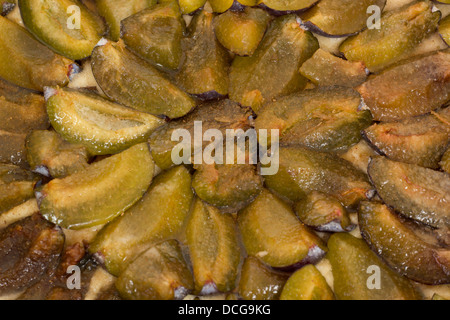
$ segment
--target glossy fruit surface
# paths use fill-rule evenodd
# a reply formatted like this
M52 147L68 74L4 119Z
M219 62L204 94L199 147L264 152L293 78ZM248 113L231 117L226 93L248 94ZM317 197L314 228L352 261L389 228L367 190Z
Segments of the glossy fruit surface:
M40 211L45 218L65 228L80 229L103 224L112 220L122 213L140 199L152 181L154 166L147 144L138 144L120 153L92 164L87 168L62 179L54 179L43 187L38 194L40 205Z

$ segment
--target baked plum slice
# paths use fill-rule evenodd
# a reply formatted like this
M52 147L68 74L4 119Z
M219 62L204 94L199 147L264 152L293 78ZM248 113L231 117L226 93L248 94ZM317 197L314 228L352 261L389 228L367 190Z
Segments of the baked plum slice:
M339 233L331 236L328 242L329 251L327 255L332 267L334 290L337 300L413 300L422 299L421 294L411 281L400 275L390 268L373 252L370 249L366 242L347 233ZM376 273L379 280L380 290L376 289L377 282L369 278ZM405 247L402 250L402 256L404 259L409 252ZM373 285L372 290L367 284Z
M408 278L421 283L428 284L445 284L450 283L450 251L448 246L442 246L433 238L419 229L417 225L407 224L403 221L385 205L381 203L371 202L362 202L359 211L359 223L362 235L374 252L376 252L389 266Z
M116 282L116 287L122 297L131 300L164 300L183 299L193 288L193 280L192 275L185 260L179 243L175 240L168 240L155 245L144 252L135 259L118 278Z
M387 0L364 0L360 1L346 0L321 0L318 4L311 9L300 15L301 18L307 28L314 32L327 37L342 37L356 34L367 27L367 22L371 14L366 11L371 6L376 6L382 10L383 10Z
M140 199L147 190L153 178L154 166L149 148L145 142L134 146L122 152L94 163L85 169L61 179L55 179L51 181L36 192L39 204L40 211L45 218L66 229L82 229L107 223L122 213Z
M108 271L117 277L127 266L138 255L156 243L160 241L175 237L180 231L190 211L193 195L191 188L191 176L186 168L182 166L178 166L158 175L141 200L128 210L124 214L105 226L98 234L89 248L89 252L95 255L98 260L105 264Z
M386 204L393 208L404 216L435 228L450 228L450 176L446 173L436 171L416 165L389 160L384 157L373 157L369 165L368 172L372 182L380 196Z
M446 104L450 99L450 50L444 50L407 60L395 66L388 68L378 75L371 78L366 82L357 88L371 112L375 121L395 121L410 117L423 115L439 108Z
M245 260L241 270L241 274L240 278L238 291L240 296L245 300L275 300L279 299L282 289L288 278L289 274L277 271L264 264L261 260L253 256L248 256Z
M194 274L196 292L203 294L210 294L216 291L223 292L228 292L233 290L235 286L241 254L238 239L237 227L234 219L231 214L223 213L214 207L203 203L198 197L194 203L193 208L186 227L186 238Z
M326 249L322 242L316 235L300 222L290 207L280 199L275 196L267 190L263 190L263 192L247 207L238 213L238 221L244 244L247 254L258 257L265 263L272 267L279 268L282 270L294 270L306 264L318 262L324 255Z

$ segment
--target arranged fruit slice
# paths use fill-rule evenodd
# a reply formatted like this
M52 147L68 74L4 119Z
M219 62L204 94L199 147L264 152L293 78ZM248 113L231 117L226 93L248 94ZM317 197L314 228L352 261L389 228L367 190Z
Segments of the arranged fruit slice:
M180 7L183 14L190 14L194 12L204 6L206 2L206 0L178 0L179 2Z
M153 64L162 66L171 69L176 69L179 67L182 55L182 50L181 41L183 37L185 29L185 23L183 19L177 2L173 1L156 5L156 6L143 10L136 14L129 17L122 21L122 38L129 49L142 58Z
M213 11L213 12L222 13L226 11L232 7L236 1L234 0L210 0L207 2L209 2Z
M448 149L443 156L441 161L440 164L441 168L446 172L450 174L450 149Z
M422 115L443 106L446 102L450 101L450 79L448 75L450 71L450 51L441 51L403 63L397 66L388 69L379 75L372 78L357 88L371 112L375 120L380 121L394 121L413 116Z
M152 7L157 4L157 0L97 0L96 3L99 13L106 21L109 28L109 37L114 41L118 41L121 35L121 21L149 7Z
M74 60L79 60L90 56L94 47L101 38L105 30L104 26L100 18L96 16L83 5L77 1L71 0L43 1L39 0L19 0L18 3L23 21L28 30L38 39L44 43L57 53Z
M345 160L328 153L323 153L301 148L295 148L291 147L287 148L282 147L279 151L279 170L277 174L265 177L265 182L266 186L274 191L278 194L292 201L298 201L304 199L309 192L317 191L331 195L338 199L344 206L349 207L357 205L361 200L365 199L371 195L372 188L365 174L357 169L349 162Z
M348 36L359 32L367 27L367 23L371 15L370 10L368 14L368 8L372 6L377 6L382 11L386 4L386 0L365 0L356 2L352 0L322 0L313 8L300 16L306 27L312 31L325 36L337 37Z
M52 273L58 265L60 257L64 247L64 235L61 229L48 222L38 214L32 216L19 221L0 231L0 294L14 293L27 288L33 285L48 273Z
M116 101L131 108L157 115L164 115L170 118L175 118L182 117L194 108L196 104L194 100L170 81L159 71L151 65L133 54L119 43L115 44L111 42L107 42L106 44L96 47L93 52L92 57L92 70L96 80L103 91L107 96Z
M91 93L78 91L71 89L51 88L47 88L45 93L47 102L47 112L51 123L54 129L66 140L72 143L84 145L91 154L96 155L117 153L135 144L146 141L153 130L164 123L163 120L149 114L133 110L111 102L95 94Z
M359 214L359 222L362 235L372 249L380 255L389 266L409 278L415 281L427 284L439 284L450 283L450 253L449 248L439 246L433 241L426 240L404 224L395 214L390 211L388 207L380 203L364 202L360 205ZM349 258L344 261L351 261Z
M276 300L279 298L282 289L288 277L288 274L282 273L274 270L268 267L255 257L251 256L246 258L242 267L239 285L239 295L245 300Z
M440 23L439 24L439 32L442 37L447 44L448 45L450 46L450 16L445 17L447 18L442 19Z
M305 227L297 218L289 206L266 190L263 190L261 194L247 207L239 213L238 218L239 225L246 251L250 255L258 257L265 263L273 267L282 268L295 269L309 263L314 263L321 259L325 252L325 248L319 238Z
M368 68L373 72L379 71L392 64L404 59L419 44L429 35L435 32L441 15L439 11L433 11L431 1L417 1L395 10L390 11L382 15L380 22L381 28L368 29L357 35L349 38L340 45L340 51L343 52L346 58L351 61L363 61Z
M280 300L335 300L334 295L332 290L331 290L322 274L318 271L314 265L307 265L290 276L286 283L280 296Z
M434 227L450 226L450 218L448 213L450 212L450 175L415 165L392 161L382 157L376 157L370 162L368 172L377 192L386 204L394 208L402 214L412 219Z
M32 170L48 177L61 178L72 174L88 167L88 160L89 158L87 150L84 146L69 143L63 140L60 135L53 131L41 130L35 130L27 138L26 146L27 152L27 160Z
M34 198L34 187L39 180L38 176L17 166L6 164L0 164L0 213L7 211L29 199Z
M157 176L148 191L143 198L121 216L103 228L89 247L89 251L104 262L109 272L115 275L119 275L134 258L155 243L175 236L181 229L190 211L193 194L191 187L191 177L187 169L182 166L178 166Z
M264 105L258 112L258 116L255 122L256 130L267 129L269 133L272 129L279 129L280 143L285 146L301 146L320 151L344 151L361 140L361 131L369 126L373 122L369 111L360 109L362 103L360 95L354 89L339 87L325 87L304 91L283 97ZM270 134L266 143L270 145Z
M26 29L4 17L0 16L0 30L2 30L0 37L0 77L10 82L22 87L38 91L42 91L45 86L59 85L64 87L69 81L69 73L71 69L72 61L56 54L36 40Z
M195 136L195 121L201 122L202 136L208 129L214 129L218 130L226 137L226 129L235 130L242 129L244 132L250 128L249 118L251 115L251 109L242 107L237 103L227 99L200 104L193 112L178 120L172 121L155 131L151 136L149 140L154 160L157 166L163 169L168 169L174 165L172 156L172 152L176 152L179 142L173 140L179 136L175 137L177 130L184 129L189 132L190 136L185 139L190 139L190 147L192 151L190 155L194 154ZM203 140L202 151L207 147L207 142ZM189 143L189 141L182 140L185 143Z
M261 0L263 1L258 1L268 8L275 14L282 14L305 11L315 5L319 0L293 0L289 1L283 0Z
M331 263L334 280L334 292L338 300L416 300L422 298L418 290L409 281L392 270L378 257L370 249L365 242L346 233L333 234L328 242L329 251L327 257ZM407 253L407 249L402 251Z
M366 81L367 77L367 70L363 62L352 62L339 58L328 52L322 49L318 49L313 56L302 65L300 69L300 73L316 85L321 86L336 86L355 87Z
M295 210L300 220L305 224L319 231L328 232L344 232L349 231L353 228L347 211L337 199L321 192L314 191L309 193L305 199L295 203Z
M183 299L193 288L193 281L191 273L183 256L179 243L175 240L170 240L158 244L144 252L131 263L127 268L118 278L116 282L116 287L123 298L130 300L162 300Z
M236 0L238 1L234 1L244 6L248 6L250 7L255 6L261 3L263 1L259 0Z
M435 169L439 168L439 161L446 150L450 140L450 107L435 113L419 117L409 118L402 121L375 124L368 128L363 133L365 137L375 148L380 154L384 154L391 160L414 164L425 167Z
M228 10L237 11L243 10L243 6L255 6L258 4L259 0L239 0L241 1L233 0L208 0L209 4L210 4L213 11L213 12L222 13Z
M230 10L214 18L214 22L215 34L219 42L226 48L237 55L246 56L251 56L257 48L264 35L264 34L271 19L270 15L264 10L260 8L255 8L245 7L244 11L239 11L235 12Z
M258 173L256 167L250 164L224 164L220 165L214 164L204 164L196 167L197 170L193 177L192 186L199 198L212 205L219 208L224 212L235 212L243 208L256 198L263 188L262 178Z
M182 88L187 92L205 100L215 99L224 96L228 94L228 76L229 62L230 58L228 53L220 44L215 36L213 22L214 15L203 10L196 14L189 25L187 38L183 39L185 59L177 76L177 81Z
M45 218L54 223L68 229L81 229L103 224L110 221L122 213L140 199L147 189L153 178L154 165L147 144L138 144L120 153L92 164L86 169L75 173L63 179L54 179L44 186L37 194L40 211Z
M234 289L240 261L240 250L236 225L232 216L228 214L222 213L214 207L205 204L197 198L194 203L193 210L187 224L186 231L186 238L192 264L196 291L202 294L207 294L217 290L221 292L228 292Z
M13 85L1 79L0 80L0 130L5 131L19 133L27 133L32 130L47 129L49 126L48 117L47 117L44 98L40 95L33 92Z
M302 29L295 15L287 15L275 19L271 24L259 46L251 57L236 57L233 61L229 76L230 80L229 97L244 106L251 106L256 113L263 103L270 101L274 98L301 90L306 86L307 80L299 73L299 69L304 62L310 58L319 47L317 39L309 32Z

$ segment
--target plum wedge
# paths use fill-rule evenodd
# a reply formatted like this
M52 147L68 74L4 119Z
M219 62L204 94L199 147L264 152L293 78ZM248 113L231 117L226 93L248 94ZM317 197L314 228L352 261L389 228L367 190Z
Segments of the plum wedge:
M439 162L450 141L450 107L437 112L423 116L410 118L395 122L386 122L373 125L365 130L363 135L378 152L385 155L392 160L413 164L434 169L439 168Z
M299 221L290 207L267 190L263 190L253 203L239 213L238 218L239 226L242 236L244 245L249 255L257 256L265 263L273 267L287 269L295 269L309 263L314 263L320 260L325 253L325 247L320 239Z
M193 281L191 273L183 256L179 243L174 240L170 240L158 244L143 253L133 261L123 273L117 279L116 286L122 296L130 300L162 300L181 299L193 289Z
M340 47L340 51L344 54L347 59L351 61L363 61L369 70L373 72L378 72L391 65L404 59L410 55L413 49L418 45L429 35L435 32L441 15L440 11L433 11L431 1L416 1L398 9L384 13L381 18L381 29L368 29L344 41Z
M192 263L195 282L196 291L205 294L217 290L221 292L227 292L233 290L236 282L240 260L240 252L236 225L233 217L229 214L221 213L217 208L204 204L201 200L197 198L194 203L193 210L187 223L186 232L186 237Z
M352 225L347 211L337 199L329 195L321 193L322 192L313 191L306 196L306 198L295 203L295 211L300 220L307 225L319 231L330 232L344 232L352 230L354 226Z
M244 6L252 7L257 5L262 1L258 0L211 0L207 1L209 2L214 12L221 13L228 11L226 10L236 11L240 11L244 10Z
M367 70L363 62L354 62L348 61L338 57L322 49L318 49L312 57L303 64L300 69L300 73L316 85L321 86L337 86L354 87L359 85L366 81L367 77Z
M289 13L299 13L309 9L315 5L320 1L316 0L293 0L289 1L283 0L262 0L258 2L263 6L267 8L272 13L276 15L281 15Z
M62 179L53 179L36 193L38 199L40 211L45 218L67 229L81 229L103 224L108 222L124 212L142 197L152 181L154 166L148 145L144 143L134 146L120 153L92 164L88 167Z
M372 121L371 113L366 110L360 110L362 103L361 96L354 89L341 87L323 87L292 94L280 98L273 102L266 103L258 112L258 116L255 122L256 130L267 129L270 133L270 129L279 129L280 144L284 146L300 146L317 151L330 152L345 151L361 139L361 131L370 125Z
M257 258L253 256L250 256L246 258L242 267L238 290L241 297L245 300L275 300L279 298L284 285L288 277L288 274L277 271L266 265Z
M105 30L102 20L77 1L69 0L58 0L54 1L44 0L20 0L18 3L23 21L28 30L38 39L56 52L70 59L79 60L90 56L95 45L101 38ZM72 20L69 14L74 12L80 15L79 20L75 19ZM51 19L47 18L50 16L54 17Z
M448 213L450 212L450 178L448 174L415 165L392 161L382 157L375 157L370 161L368 172L377 192L386 204L394 208L402 214L410 218L436 228L443 227L450 227L450 218Z
M307 265L290 276L283 288L280 298L280 300L335 300L334 294L323 276L314 265Z
M274 175L265 177L265 183L267 187L282 196L292 201L298 201L304 199L309 192L316 191L330 194L339 200L344 206L349 207L354 206L371 195L372 188L366 175L357 169L349 162L345 160L328 153L323 153L302 148L286 147L280 148L279 172Z
M289 94L303 89L306 85L307 80L299 73L299 69L304 62L311 57L319 47L317 39L309 32L302 29L295 15L286 15L273 20L259 46L251 57L236 57L233 62L229 74L230 80L229 97L244 106L251 106L256 113L264 102L268 102L279 96Z
M117 102L134 109L156 115L162 115L172 118L182 117L189 112L196 106L196 102L187 94L169 80L168 77L149 63L133 54L120 43L107 42L103 45L100 45L95 48L92 54L92 70L95 78L102 90L108 97Z
M359 209L359 222L362 235L372 249L379 254L388 265L403 275L415 281L427 284L441 284L450 283L450 249L439 245L434 241L422 236L413 231L414 226L410 228L386 206L380 203L370 202L363 202Z
M23 27L4 17L0 16L0 28L2 31L0 35L0 77L10 82L22 87L38 91L43 91L44 86L50 86L54 85L65 86L69 81L69 74L72 67L73 61L66 58L55 53L37 40Z
M368 8L371 6L377 6L382 11L386 3L386 0L365 0L361 1L347 0L321 0L317 5L300 16L306 27L319 34L330 37L339 37L351 35L359 32L367 27L367 22L371 14L367 12Z
M105 265L108 271L115 275L119 275L135 257L157 242L175 237L180 231L190 211L193 195L191 188L191 177L187 169L182 166L178 166L158 175L143 198L121 216L116 219L101 230L88 250L97 256Z
M122 26L122 38L129 49L139 56L143 59L157 66L159 65L169 69L176 69L179 67L182 55L181 41L185 30L185 23L182 18L180 10L176 2L168 2L145 9L125 19L121 22Z
M101 97L93 93L74 90L72 89L46 88L46 101L47 111L51 123L53 127L63 138L72 143L78 143L84 145L92 155L111 154L119 152L128 148L135 144L144 142L155 129L163 124L163 120L152 115L134 110L112 102Z
M403 119L409 117L422 115L439 108L447 103L450 99L450 50L436 52L410 60L405 61L400 64L387 69L380 74L373 77L357 88L371 112L375 121L394 121Z
M334 291L338 300L378 300L382 299L391 300L413 300L422 298L417 288L407 279L401 276L391 269L371 250L364 240L356 238L349 234L345 233L341 233L332 235L328 242L329 251L327 257L331 263L334 280ZM379 280L380 290L375 289L377 284L371 277L376 272Z
M263 185L262 177L259 175L255 166L250 164L225 164L221 165L213 164L212 165L205 164L194 167L198 170L194 173L192 186L198 196L207 203L211 204L225 212L235 212L242 209L255 199L257 195L261 192Z
M158 2L154 0L97 0L96 3L99 13L106 21L109 28L109 37L114 41L118 41L121 36L121 21L149 7L153 7Z
M193 13L205 5L206 1L207 0L179 0L179 4L181 9L181 12L184 14L189 14Z
M227 95L229 83L228 78L228 71L230 63L230 58L228 52L223 48L215 37L213 21L214 15L203 10L195 15L190 24L187 31L188 35L183 41L185 58L176 77L177 82L184 91L190 94L194 95L203 100L208 100L220 98Z
M251 8L247 7L242 11L235 12L231 11L228 11L214 18L215 34L220 43L226 48L232 52L241 56L251 56L257 48L264 35L271 17L267 12L259 8Z

